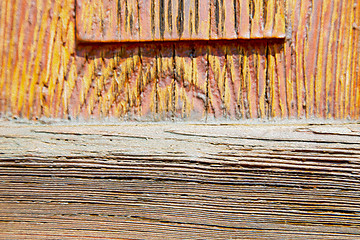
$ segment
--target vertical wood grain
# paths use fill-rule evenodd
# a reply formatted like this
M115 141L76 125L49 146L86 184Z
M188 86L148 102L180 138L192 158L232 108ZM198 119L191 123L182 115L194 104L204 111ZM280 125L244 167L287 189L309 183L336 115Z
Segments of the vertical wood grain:
M75 46L74 25L74 14L68 14L74 12L74 1L57 1L37 0L22 2L14 0L4 1L1 13L1 25L4 26L1 31L4 37L0 40L2 48L1 77L1 108L3 113L9 112L14 115L29 118L37 118L41 116L50 117L65 117L69 114L65 112L63 103L64 97L63 90L67 83L75 80L74 57Z
M175 84L174 89L175 103L174 101L175 109L175 117L181 119L191 118L198 119L202 119L207 116L208 106L208 48L205 46L201 46L190 44L191 45L180 47L174 46L175 54Z
M34 119L43 117L62 118L93 118L146 119L151 120L225 118L229 119L250 118L316 118L356 119L360 118L359 67L360 48L359 39L359 0L344 1L333 0L328 3L308 0L272 1L232 1L232 8L223 1L199 1L199 19L205 18L204 12L210 13L209 19L218 18L218 22L205 22L207 38L211 37L216 28L225 30L216 37L250 38L253 31L262 31L261 39L248 41L240 40L183 41L179 42L84 44L76 43L75 1L35 0L22 3L18 0L1 1L0 18L0 111L4 115ZM122 28L115 31L117 39L129 32L140 39L144 33L142 26L151 29L151 13L147 21L138 17L144 9L151 11L151 6L141 5L152 1L119 1L114 6L103 1L94 3L88 2L90 10L76 17L77 21L87 21L92 24L83 24L84 30L93 37L91 32L101 21L91 22L97 11L107 13L103 20ZM204 23L196 22L196 0L185 8L187 22L183 32L184 39L194 36L194 29ZM155 35L147 38L161 40L160 31L161 21L165 21L165 28L177 32L175 17L165 11L163 18L154 18ZM282 40L271 40L266 38L286 27L286 38ZM180 1L163 1L164 6L178 8ZM286 17L286 26L277 21L277 15ZM110 39L112 32L104 30L102 37ZM164 38L175 36L165 30ZM231 28L222 28L230 22L235 25ZM110 12L114 9L118 9L116 16ZM154 11L161 11L157 4ZM263 10L255 9L263 5ZM249 11L252 5L254 11Z
M145 1L133 0L121 0L113 1L105 0L97 1L77 0L76 15L77 36L79 41L88 42L126 42L149 41L159 41L227 39L272 38L285 38L285 29L284 0L274 0L270 1L256 0L245 1L233 0L152 0ZM266 26L266 34L263 33Z
M353 43L354 45L352 50L353 54L354 54L352 59L353 67L352 74L353 72L352 79L353 79L352 98L353 100L350 105L353 110L353 115L352 113L351 118L356 118L360 116L360 107L359 109L358 104L360 101L360 88L359 90L360 82L360 70L359 66L360 54L360 4L357 0L354 4L354 11L353 36L354 40Z

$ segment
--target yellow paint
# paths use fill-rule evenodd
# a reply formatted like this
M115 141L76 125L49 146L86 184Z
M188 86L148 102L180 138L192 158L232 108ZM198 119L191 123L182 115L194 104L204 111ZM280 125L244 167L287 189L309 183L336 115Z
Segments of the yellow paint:
M350 51L353 45L353 37L352 39L354 27L353 29L353 23L355 22L354 15L354 8L355 0L350 0L352 1L347 1L349 5L348 6L349 13L346 36L352 36L347 38L347 54L343 57L345 57L347 61L346 65L348 66L346 70L345 92L344 103L344 112L341 118L345 118L351 114L350 110L351 94L351 89L350 89L352 81L354 81L353 77L352 76L351 67L352 51Z
M283 42L271 43L240 43L235 48L222 42L215 46L195 45L196 55L192 57L182 53L187 50L186 45L175 47L175 57L162 56L161 52L168 49L158 50L156 61L152 51L144 46L138 46L139 50L130 50L124 45L111 52L106 44L98 49L81 50L80 56L89 50L89 62L81 62L75 43L74 0L57 1L49 0L37 0L35 5L37 9L33 11L31 4L27 2L23 16L18 17L21 5L19 0L7 0L0 3L0 91L0 111L29 118L46 117L57 117L66 118L69 114L73 117L116 117L120 118L140 116L149 119L168 119L175 115L184 118L204 118L213 114L213 110L220 116L232 118L235 111L243 117L257 118L278 117L285 118L290 116L301 117L351 118L356 119L360 118L359 53L359 38L360 32L353 24L359 27L360 6L354 6L355 0L347 1L333 0L333 13L329 18L331 23L326 22L325 16L332 5L313 1L312 4L322 4L321 12L316 12L320 5L316 8L308 6L306 1L267 1L268 9L273 9L275 4L285 4L279 12L267 12L268 20L264 26L260 24L262 1L255 1L256 10L253 22L252 31L261 32L263 27L265 37L271 31L280 33L285 27L280 20L286 14L290 22L294 37ZM91 1L78 20L86 22L85 29L89 34L92 30L94 17L105 11L100 2ZM214 73L212 88L207 82L206 67ZM30 24L24 23L19 19L27 19L36 12L35 21ZM315 51L317 60L312 67L307 59ZM27 29L32 27L33 35L31 39L27 40ZM268 45L270 53L266 58L264 46ZM265 79L266 86L259 86L259 79ZM324 26L330 26L330 32L320 30ZM231 89L234 82L239 85L241 89ZM136 16L136 10L132 4L129 8ZM210 97L207 101L202 101L206 94ZM236 50L238 57L229 53ZM178 80L173 79L175 69ZM318 45L312 40L319 38ZM207 102L212 109L206 109ZM169 79L164 85L163 78ZM52 18L48 15L51 8ZM316 25L316 16L320 22ZM207 53L201 49L207 47ZM149 90L146 94L140 91ZM227 53L226 61L223 57Z

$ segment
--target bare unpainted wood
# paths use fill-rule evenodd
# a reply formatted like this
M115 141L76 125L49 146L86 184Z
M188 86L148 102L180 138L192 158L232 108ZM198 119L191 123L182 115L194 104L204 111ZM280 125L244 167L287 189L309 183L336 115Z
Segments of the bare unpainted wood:
M29 1L5 0L0 3L0 112L4 115L34 119L45 117L60 118L100 119L114 117L123 120L136 119L149 120L189 119L193 120L219 118L235 119L254 118L314 118L359 119L360 113L359 61L360 57L360 4L358 0L336 0L324 1L302 0L272 1L241 1L234 1L236 9L240 11L239 20L243 25L250 16L241 6L246 2L255 9L274 9L276 4L283 4L286 23L286 40L186 41L180 44L168 42L133 44L128 43L114 44L76 44L75 23L75 1L33 0ZM274 14L254 12L248 26L239 28L239 36L250 28L252 33L272 34L267 31L277 24ZM102 1L89 1L94 5L82 14L92 14L105 10L101 6ZM130 15L120 12L119 21L124 22L125 34L129 27ZM126 9L135 14L136 10L132 1L119 1L121 7L128 5ZM160 23L155 23L155 40L159 37ZM80 15L80 20L88 21L93 18ZM228 13L221 24L227 25ZM117 8L106 7L110 12ZM84 27L93 27L85 22ZM144 4L152 1L138 1ZM211 1L212 6L218 1ZM184 33L190 28L184 28Z
M134 123L111 125L67 125L56 123L52 125L17 124L1 121L0 129L0 239L7 239L187 239L360 239L360 127L356 124L249 124L139 124Z

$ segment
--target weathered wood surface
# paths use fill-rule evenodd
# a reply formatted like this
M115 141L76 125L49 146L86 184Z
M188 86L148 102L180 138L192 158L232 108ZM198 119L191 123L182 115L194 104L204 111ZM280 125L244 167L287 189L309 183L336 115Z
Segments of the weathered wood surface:
M76 33L79 41L94 42L128 42L151 41L202 40L220 39L279 38L285 38L285 0L271 0L267 1L259 0L254 1L244 0L171 0L119 0L115 1L105 0L77 0L76 11Z
M74 125L55 124L50 125L11 123L2 120L0 127L0 239L7 239L233 239L360 239L360 128L358 124L269 124L160 124Z
M359 61L360 57L360 4L358 0L334 0L324 1L302 0L285 0L286 39L282 41L229 41L172 43L77 45L75 35L75 1L33 0L2 0L0 9L0 113L34 119L43 117L64 118L105 118L162 120L179 118L183 119L226 118L232 119L255 118L313 118L359 119L360 113ZM261 16L255 14L251 21L260 21Z

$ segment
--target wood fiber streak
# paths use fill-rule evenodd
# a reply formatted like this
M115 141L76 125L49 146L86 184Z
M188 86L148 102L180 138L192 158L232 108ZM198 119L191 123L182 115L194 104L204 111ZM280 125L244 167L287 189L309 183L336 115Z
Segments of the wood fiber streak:
M328 2L307 0L270 1L232 1L231 7L224 1L191 1L190 6L183 1L76 1L34 0L23 2L19 0L7 0L0 3L0 110L3 116L23 117L33 119L44 118L98 119L107 118L149 120L201 120L214 118L218 119L275 118L311 118L360 119L360 107L359 62L360 56L360 4L358 0L332 0ZM128 38L153 40L170 38L181 32L185 40L192 34L202 35L206 18L210 18L205 31L210 40L182 41L165 41L138 43L76 43L75 24L79 30L90 32L102 25L101 29L90 36L109 38L114 34ZM270 36L280 33L285 28L286 39L271 40ZM143 9L154 11L155 15L145 14L149 19L139 18ZM237 40L221 40L226 35L236 36ZM182 16L190 21L180 28ZM103 15L103 21L90 17L94 15ZM281 16L285 17L285 26L281 25ZM178 9L184 3L184 14ZM157 16L163 7L168 10ZM118 30L111 31L107 29L108 25ZM258 36L262 39L244 40ZM228 14L230 8L234 10L234 14ZM204 16L205 11L212 16ZM80 9L86 7L86 12Z
M74 0L59 1L39 0L25 1L8 0L1 3L1 36L0 40L1 52L1 64L0 69L1 113L10 112L14 115L29 118L47 117L64 118L68 116L69 99L76 81L77 75L74 55L75 51L74 10Z
M360 163L359 126L354 124L322 125L289 125L254 124L250 125L150 124L129 124L96 126L86 125L36 125L16 124L2 121L0 129L0 239L80 239L84 238L99 239L217 239L241 238L272 239L286 238L297 239L358 239L360 235Z

